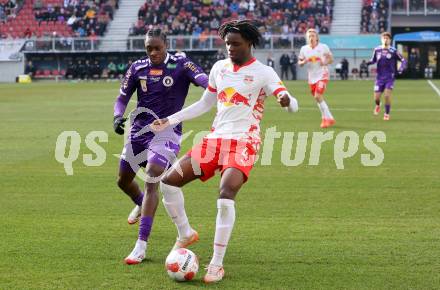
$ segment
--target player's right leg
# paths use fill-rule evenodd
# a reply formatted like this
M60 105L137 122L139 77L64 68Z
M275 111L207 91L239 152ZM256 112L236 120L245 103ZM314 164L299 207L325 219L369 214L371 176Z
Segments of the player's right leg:
M392 89L386 88L384 92L385 103L385 107L384 118L382 118L386 121L389 121L390 119L391 101L391 99Z
M190 182L200 177L202 175L195 174L193 167L194 161L190 156L185 155L169 170L161 180L160 187L163 194L163 203L166 210L176 227L178 232L178 236L172 250L179 248L185 248L199 240L198 233L193 229L191 227L188 220L184 206L184 196L181 187Z
M166 165L160 164L156 164L152 162L148 162L146 169L147 178L145 186L145 192L144 199L142 203L142 208L140 220L138 239L137 240L134 248L130 254L124 259L125 263L129 265L138 264L145 260L148 240L152 227L155 214L159 201L158 189L160 177L166 168Z
M373 113L374 115L378 115L380 111L381 100L381 96L384 91L385 88L383 83L381 82L382 81L376 80L374 88L374 97L375 107Z
M332 115L328 106L324 99L323 95L326 89L326 86L328 81L326 80L321 80L316 83L310 85L311 92L320 110L322 117L320 128L325 128L333 126L335 122L333 115Z
M142 200L144 195L139 186L134 180L136 174L127 161L121 159L120 162L117 184L120 189L129 196L136 205L130 213L128 217L128 223L133 224L137 222L139 218L141 211Z
M217 206L218 210L216 220L216 226L213 249L213 255L203 279L205 283L213 283L221 281L224 276L223 261L235 222L235 202L234 200L240 189L247 179L247 175L241 169L233 167L228 167L223 171L220 184L219 197L217 201Z

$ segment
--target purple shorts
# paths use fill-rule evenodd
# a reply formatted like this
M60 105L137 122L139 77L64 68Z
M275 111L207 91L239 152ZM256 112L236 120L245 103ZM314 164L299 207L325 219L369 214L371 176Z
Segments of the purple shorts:
M376 92L380 92L382 93L386 89L392 90L394 87L394 80L392 79L390 80L376 80L374 88L375 93Z
M142 142L128 140L123 149L120 161L120 168L137 172L140 167L146 167L147 163L153 163L166 169L170 167L176 159L180 149L180 137L176 135L171 137L169 136L162 137L156 136L150 140Z

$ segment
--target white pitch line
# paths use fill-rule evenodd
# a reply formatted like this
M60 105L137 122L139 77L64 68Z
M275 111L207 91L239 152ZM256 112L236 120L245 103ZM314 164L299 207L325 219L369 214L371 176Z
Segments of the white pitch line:
M428 80L428 83L433 89L437 94L440 99L440 89L438 88L437 87L431 80Z
M402 112L440 112L440 109L408 109L402 108L404 109L393 109L393 111ZM334 108L330 107L331 112L332 111L343 111L362 112L371 112L373 111L368 109L350 108ZM312 107L301 107L300 105L299 110L302 111L300 110L307 111L312 111L319 110L318 108ZM279 110L279 108L272 108L272 107L269 109L275 110Z

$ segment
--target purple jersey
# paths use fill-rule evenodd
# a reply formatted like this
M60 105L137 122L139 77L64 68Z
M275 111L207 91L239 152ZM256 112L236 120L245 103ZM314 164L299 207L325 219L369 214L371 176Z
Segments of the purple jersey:
M386 48L379 46L374 49L373 55L371 59L368 63L368 66L372 64L377 63L377 74L376 79L383 81L392 81L395 79L395 75L397 71L397 61L400 61L402 63L398 73L400 73L405 69L406 65L406 61L400 53L393 47Z
M142 113L137 114L132 125L130 140L143 142L151 139L155 135L151 132L146 133L139 136L135 136L137 132L151 123L157 118L165 118L181 110L184 104L189 89L190 83L206 88L208 84L208 76L204 73L202 69L187 58L178 56L174 56L167 53L164 63L154 66L148 58L141 59L134 62L128 70L121 85L120 94L117 99L114 108L114 116L122 116L133 93L137 90L137 108L141 108ZM181 124L175 127L175 132L180 135L182 130Z

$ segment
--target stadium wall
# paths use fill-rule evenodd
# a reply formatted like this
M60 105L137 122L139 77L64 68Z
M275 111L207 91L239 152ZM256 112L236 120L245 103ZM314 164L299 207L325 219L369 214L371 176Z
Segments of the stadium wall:
M17 76L24 73L24 61L22 60L9 60L7 61L0 61L0 82L15 82Z

